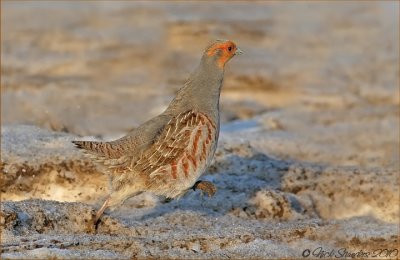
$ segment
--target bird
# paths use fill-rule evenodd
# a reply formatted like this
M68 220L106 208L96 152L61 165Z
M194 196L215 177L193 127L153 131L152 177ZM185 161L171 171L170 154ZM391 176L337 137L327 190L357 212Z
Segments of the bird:
M140 125L121 138L113 141L104 142L100 141L72 141L75 146L81 149L108 175L109 183L109 194L95 216L94 223L98 222L107 208L114 209L124 203L124 201L143 192L149 192L170 199L180 198L190 190L200 190L211 198L217 190L214 184L208 181L198 180L208 167L213 158L217 146L220 128L219 100L224 76L225 65L232 57L243 53L232 40L216 40L205 48L199 64L179 90L164 112Z

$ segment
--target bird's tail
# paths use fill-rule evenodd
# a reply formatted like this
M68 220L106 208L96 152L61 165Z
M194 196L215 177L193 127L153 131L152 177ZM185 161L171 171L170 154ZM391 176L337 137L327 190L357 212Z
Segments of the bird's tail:
M77 148L82 149L89 151L96 152L103 152L102 150L103 147L102 142L92 141L72 141L72 142Z
M82 149L83 149L86 154L93 155L96 157L103 157L108 159L117 158L121 157L123 154L123 150L121 149L115 149L115 146L113 146L113 142L90 141L72 141L72 142L77 148Z

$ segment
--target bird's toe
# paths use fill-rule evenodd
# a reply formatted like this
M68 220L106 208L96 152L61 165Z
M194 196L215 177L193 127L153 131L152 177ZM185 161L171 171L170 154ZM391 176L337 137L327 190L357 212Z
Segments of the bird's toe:
M202 192L203 193L207 193L208 196L211 197L216 193L217 189L214 184L208 181L197 181L193 187L194 190L200 189Z

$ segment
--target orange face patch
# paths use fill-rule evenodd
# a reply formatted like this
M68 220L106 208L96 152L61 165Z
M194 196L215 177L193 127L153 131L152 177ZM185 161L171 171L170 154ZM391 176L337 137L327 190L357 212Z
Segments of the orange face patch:
M234 56L237 49L236 45L232 42L230 41L227 41L223 42L219 42L215 43L209 47L206 51L207 56L213 56L217 54L217 53L221 53L220 54L217 61L219 68L223 68L226 62Z

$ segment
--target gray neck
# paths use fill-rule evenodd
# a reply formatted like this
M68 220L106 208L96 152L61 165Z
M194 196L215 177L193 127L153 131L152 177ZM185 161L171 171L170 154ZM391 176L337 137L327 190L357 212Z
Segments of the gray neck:
M192 109L207 113L212 116L214 120L219 121L219 100L223 79L224 69L217 66L216 57L210 57L204 54L200 63L200 64L197 68L191 75L183 87L178 92L176 97L170 104L166 111L168 113L177 114Z

